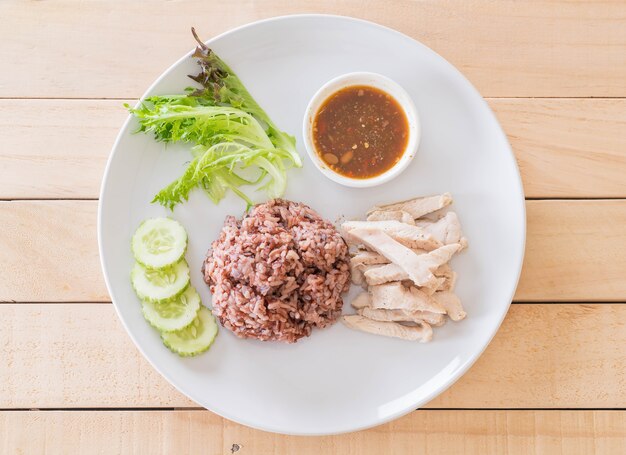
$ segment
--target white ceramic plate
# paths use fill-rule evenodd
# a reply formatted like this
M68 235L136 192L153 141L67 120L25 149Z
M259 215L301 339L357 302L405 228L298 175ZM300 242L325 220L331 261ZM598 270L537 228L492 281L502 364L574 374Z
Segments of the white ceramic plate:
M168 215L166 210L149 202L158 190L180 175L191 156L187 146L163 146L147 135L132 135L137 125L133 119L126 122L112 151L102 187L98 222L100 254L108 289L122 322L140 351L169 382L197 403L229 419L264 430L295 434L329 434L361 429L383 423L424 405L451 385L474 363L496 332L512 300L521 267L525 240L525 211L521 181L510 146L490 109L470 83L443 58L419 43L395 31L371 23L344 17L310 15L275 18L242 27L211 40L209 44L235 71L278 126L296 136L305 167L290 171L286 198L307 203L327 218L360 217L374 203L391 202L419 195L450 191L471 247L452 261L459 277L457 290L469 314L466 320L437 328L432 343L422 344L374 336L350 330L338 323L292 345L239 339L223 328L210 351L196 358L182 359L167 351L156 332L145 321L128 279L132 263L129 238L145 217ZM361 189L343 187L327 179L312 165L302 146L301 130L302 118L309 99L323 83L336 76L353 71L370 71L384 74L401 84L413 98L421 117L422 139L416 158L398 178L377 188ZM192 282L207 304L211 297L199 271L209 243L216 237L227 214L242 215L244 204L232 195L216 207L199 191L186 204L178 206L172 215L187 228L190 240L187 256L192 272ZM177 93L193 83L185 76L198 71L189 54L166 71L145 95Z

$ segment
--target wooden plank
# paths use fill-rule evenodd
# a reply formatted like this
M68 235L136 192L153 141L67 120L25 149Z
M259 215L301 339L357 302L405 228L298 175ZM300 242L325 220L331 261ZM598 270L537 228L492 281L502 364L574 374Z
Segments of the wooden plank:
M111 304L62 304L56 305L34 304L27 305L3 304L0 308L0 344L3 348L0 370L0 408L19 408L128 407L197 406L179 393L154 370L137 350L119 322Z
M597 197L626 197L626 99L490 99L489 102L507 133L519 163L527 197L537 198L564 197L576 198ZM0 150L0 198L7 199L29 198L97 198L105 164L117 133L127 115L120 100L0 100L0 128L3 132L3 144Z
M465 454L506 453L512 455L564 453L569 455L586 454L618 454L626 443L626 411L427 411L414 412L394 422L366 431L327 437L303 437L279 435L258 431L235 424L206 411L36 411L0 412L0 447L3 453L117 453L132 454L163 453L226 454L235 453L239 455L280 454L316 455L320 452L347 455L389 454L394 453Z
M626 407L626 371L623 367L626 361L626 304L518 304L513 305L503 325L491 344L470 371L446 392L427 405L431 408L603 408ZM0 306L0 345L4 348L0 363L0 408L169 407L197 406L174 389L144 360L122 328L110 304L5 304Z
M46 100L10 100L0 100L0 129L3 139L0 148L0 197L4 199L31 198L97 198L107 158L120 128L127 115L122 105L124 101Z
M40 301L105 301L109 300L99 263L96 226L97 218L97 201L5 201L0 203L0 246L0 262L5 272L0 283L0 301L19 301L23 302Z
M496 114L514 150L523 180L526 197L539 198L553 198L626 197L626 99L490 99L489 103Z
M626 280L622 277L626 266L626 238L623 233L626 222L626 200L594 201L560 201L527 201L528 231L526 256L521 279L515 299L521 301L626 301ZM109 297L104 284L99 263L96 236L96 201L13 201L0 203L0 246L0 263L10 271L0 283L0 301L39 302L108 301Z
M98 412L82 411L75 412L65 411L23 411L11 412L0 412L0 451L4 454L118 454L205 454L210 455L224 453L222 437L223 423L219 417L206 411L155 412L151 411L102 411Z
M626 96L626 26L626 3L620 0L596 2L554 2L545 0L532 2L474 0L460 4L452 0L430 0L426 1L396 0L384 2L353 0L338 2L331 0L272 0L261 3L242 0L226 2L208 2L200 0L184 2L168 2L111 0L82 3L78 8L73 0L58 0L46 2L25 2L17 0L4 0L0 5L0 17L7 18L0 30L0 61L11 62L0 74L0 97L138 97L160 73L192 47L189 26L196 25L207 38L239 25L263 18L286 14L315 12L351 15L377 22L399 30L431 47L463 71L485 96Z
M523 271L515 298L519 301L543 301L547 299L557 301L624 301L626 296L626 281L623 274L626 269L626 237L623 230L626 225L626 201L608 200L590 201L527 201L527 243Z
M285 454L316 454L321 453L354 454L457 454L486 454L503 453L515 455L564 453L570 455L596 453L600 454L619 453L626 439L623 429L626 422L626 412L590 411L422 411L414 412L395 422L366 431L344 435L320 438L287 437L260 432L226 421L223 436L225 454L235 444L240 447L241 455L262 453Z

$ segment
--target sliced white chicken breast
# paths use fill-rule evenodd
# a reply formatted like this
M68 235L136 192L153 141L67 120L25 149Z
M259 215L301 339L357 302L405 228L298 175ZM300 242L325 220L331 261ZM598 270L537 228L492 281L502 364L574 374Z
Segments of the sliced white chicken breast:
M454 291L456 283L457 276L456 272L451 272L450 274L442 277L443 278L443 282L437 287L436 292L439 291Z
M369 293L370 292L362 292L356 297L352 300L351 305L354 308L358 310L361 309L372 306L371 305L371 297Z
M415 219L423 217L423 216L448 206L453 202L451 195L448 192L441 195L415 198L397 203L373 207L368 213L369 214L375 211L403 211L407 212Z
M448 276L449 274L453 273L452 269L449 264L450 263L445 263L439 267L433 272L435 276L442 277Z
M361 269L362 265L357 265L359 266L351 266L350 270L351 274L351 280L353 284L358 285L362 285L365 281L363 272Z
M446 311L448 315L453 321L457 321L461 320L465 318L467 314L464 310L460 300L458 296L452 292L446 291L441 292L436 292L433 297Z
M445 280L444 278L437 278L437 280L436 284L432 287L421 287L418 289L428 296L432 296L438 290L442 287ZM409 288L415 285L410 280L404 284L407 286Z
M404 269L398 265L393 263L389 263L369 270L363 273L366 283L371 286L378 285L390 282L406 280L410 278Z
M342 322L349 328L377 335L399 338L410 341L429 342L432 338L432 329L428 324L424 323L414 326L405 326L395 322L387 322L375 321L359 315L347 315L342 317Z
M448 319L445 314L437 314L430 312L415 312L415 318L421 319L425 322L434 327L440 327L444 325Z
M455 287L456 283L457 275L452 269L449 264L444 264L437 269L433 272L435 276L439 278L443 278L443 281L436 291L453 291Z
M400 309L408 311L427 311L439 314L445 314L445 309L435 300L424 292L414 287L408 288L397 282L374 286L370 286L369 291L371 298L371 307L377 309Z
M432 338L432 328L445 324L448 318L457 321L467 317L460 300L454 292L457 276L448 263L453 255L467 246L457 214L449 209L452 199L449 193L436 196L423 197L386 205L375 207L368 212L367 221L347 221L342 224L343 235L351 250L351 266L353 282L368 290L356 296L351 303L358 314L345 316L341 319L348 327L374 334L411 340L428 341Z
M450 245L446 245L438 249L417 257L422 259L425 266L428 270L432 271L435 276L439 277L437 270L441 267L447 264L454 254L461 250L461 244L452 244ZM446 279L445 271L441 276L443 278L438 278L435 287L440 287ZM454 279L456 279L456 275L454 275Z
M399 243L383 232L377 229L353 229L350 233L361 241L368 247L374 250L402 268L416 284L426 286L432 284L435 278L428 270L424 268L421 261L416 259L425 255L418 256L410 249Z
M364 278L368 285L377 285L395 281L402 281L409 280L408 274L397 264L390 263L384 258L387 263L381 263L379 267L373 268L364 273ZM437 291L449 290L453 290L456 282L456 273L452 271L449 264L444 264L433 272L436 278L445 278L438 287L430 292L430 294ZM379 257L383 257L376 253L370 253ZM423 251L418 254L425 254Z
M380 267L380 265L374 264L360 264L355 266L351 264L351 280L353 284L358 285L366 285L366 282L364 278L364 273L369 270L373 268Z
M430 251L442 246L443 244L431 235L424 232L422 228L392 220L385 221L349 221L342 224L342 228L346 234L354 241L359 241L360 239L354 235L354 230L363 229L375 229L385 233L398 242L409 248L415 248Z
M388 235L377 229L354 229L349 233L362 242L368 247L374 250L402 268L415 285L427 287L435 289L440 286L442 281L436 278L432 272L442 265L448 262L454 253L459 250L460 245L456 244L444 246L426 254L418 255L415 252L396 241Z
M450 211L437 221L433 222L417 220L416 224L423 232L429 234L440 242L445 245L449 244L458 243L465 247L467 246L467 241L463 235L458 217L455 212Z
M445 315L441 314L424 311L408 311L396 309L397 310L376 309L366 306L357 310L359 314L372 320L392 322L413 322L418 323L425 322L431 325L440 326L445 322Z
M366 250L359 250L352 253L353 255L351 259L351 265L355 266L364 265L382 265L390 263L389 259L378 253L372 251ZM428 252L425 250L415 248L411 250L416 254L424 254ZM445 276L441 273L435 271L435 276Z
M415 221L413 217L408 212L400 210L396 211L390 211L378 210L370 213L367 217L367 221L384 221L393 220L397 221L411 225L415 225Z
M366 265L381 264L385 264L390 263L388 259L378 253L373 252L369 251L360 251L353 256L350 261L352 266Z

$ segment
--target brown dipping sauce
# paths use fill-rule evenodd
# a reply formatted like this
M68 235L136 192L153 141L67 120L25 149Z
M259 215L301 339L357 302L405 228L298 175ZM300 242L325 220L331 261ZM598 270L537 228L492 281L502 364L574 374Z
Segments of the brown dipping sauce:
M396 100L386 92L370 86L361 85L346 87L333 94L322 104L313 121L313 141L317 153L326 164L337 173L350 178L364 179L378 176L393 167L400 159L406 149L409 133L408 121L405 112Z

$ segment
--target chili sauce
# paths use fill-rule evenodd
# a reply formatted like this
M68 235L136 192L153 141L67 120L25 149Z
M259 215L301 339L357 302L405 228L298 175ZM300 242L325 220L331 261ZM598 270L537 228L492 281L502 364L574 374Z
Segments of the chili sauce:
M324 102L314 117L312 128L313 141L316 152L325 164L339 174L350 178L365 179L377 176L392 168L400 159L405 151L408 142L409 130L408 120L404 111L397 101L389 94L374 87L361 85L347 87L336 92Z

